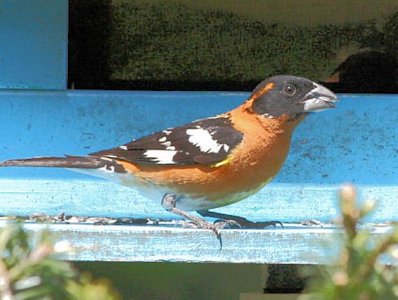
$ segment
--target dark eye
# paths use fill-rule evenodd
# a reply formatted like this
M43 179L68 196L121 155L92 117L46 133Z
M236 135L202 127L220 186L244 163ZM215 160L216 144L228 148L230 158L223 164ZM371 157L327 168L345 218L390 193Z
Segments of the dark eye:
M283 90L283 94L289 97L291 97L295 95L297 91L296 87L294 85L288 84L284 86Z

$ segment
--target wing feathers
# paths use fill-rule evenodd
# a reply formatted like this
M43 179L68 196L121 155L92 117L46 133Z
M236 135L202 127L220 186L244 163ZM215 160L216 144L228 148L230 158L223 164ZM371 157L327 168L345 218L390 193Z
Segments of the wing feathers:
M138 164L182 165L202 164L207 165L212 165L225 160L230 153L243 139L243 134L234 128L227 114L219 117L204 119L179 127L167 129L139 139L119 147L90 154L93 156L116 158Z

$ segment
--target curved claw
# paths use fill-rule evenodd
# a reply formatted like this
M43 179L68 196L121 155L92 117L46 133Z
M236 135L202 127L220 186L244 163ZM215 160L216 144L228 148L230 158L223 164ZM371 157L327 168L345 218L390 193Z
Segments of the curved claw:
M282 222L278 221L268 221L264 222L252 222L256 225L255 226L263 227L262 228L270 226L273 226L274 228L278 225L280 225L283 229L284 227L284 226Z
M223 224L223 228L235 229L246 228L252 228L250 229L257 228L264 228L269 226L273 226L274 228L278 225L279 225L283 228L284 228L283 223L279 221L272 221L256 222L250 221L246 219L237 221L238 220L232 220L218 219L213 223L218 224Z
M200 215L204 217L209 217L216 218L218 219L214 222L216 223L221 222L226 222L233 226L230 227L233 228L263 228L268 226L272 226L276 227L276 225L280 225L283 229L283 226L282 222L278 221L253 222L243 217L232 215L206 210L199 210L201 211L197 211Z
M234 220L232 220L218 219L214 221L214 224L221 224L223 230L225 228L234 229L238 229L242 227L240 223Z
M224 228L226 226L219 223L215 223L213 224L201 219L193 221L182 221L183 226L186 227L198 229L202 229L209 230L213 231L216 236L216 237L219 242L220 246L219 250L222 250L222 246L223 246L221 234L220 230Z

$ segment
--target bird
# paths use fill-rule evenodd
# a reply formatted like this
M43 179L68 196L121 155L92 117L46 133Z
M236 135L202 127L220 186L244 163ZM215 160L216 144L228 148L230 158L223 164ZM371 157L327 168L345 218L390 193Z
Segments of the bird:
M233 216L214 212L210 210L240 201L257 192L273 179L278 173L287 157L294 129L311 113L334 108L338 97L327 88L306 78L288 75L277 75L264 80L257 85L246 100L239 106L225 113L211 117L200 119L184 125L159 131L112 148L92 153L85 156L39 157L6 160L0 163L0 167L53 167L64 168L104 178L137 189L152 198L158 199L166 210L183 217L195 227L214 231L221 242L220 229L226 225L254 225L258 224L239 216ZM209 223L204 217L221 218L223 222ZM261 225L275 225L275 222L257 222ZM200 217L190 212L196 211Z

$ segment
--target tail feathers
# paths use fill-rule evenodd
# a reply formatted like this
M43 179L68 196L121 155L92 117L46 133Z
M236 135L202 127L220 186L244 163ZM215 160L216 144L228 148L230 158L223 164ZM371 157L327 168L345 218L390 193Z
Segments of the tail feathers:
M21 159L8 160L0 163L0 167L49 167L70 168L74 168L95 169L109 166L109 161L106 160L99 157L83 156L66 156L64 157L37 157L33 158Z

